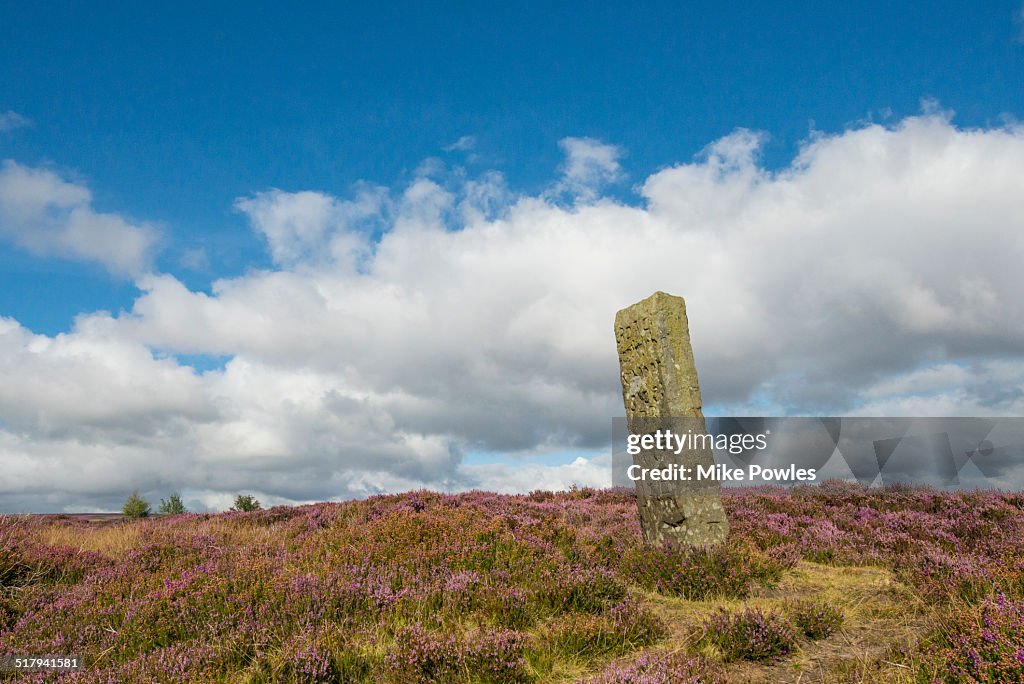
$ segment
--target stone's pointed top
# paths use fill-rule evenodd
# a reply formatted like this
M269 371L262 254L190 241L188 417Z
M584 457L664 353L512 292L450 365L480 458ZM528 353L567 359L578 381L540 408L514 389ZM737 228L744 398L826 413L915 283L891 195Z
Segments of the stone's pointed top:
M702 403L690 339L684 297L657 291L645 299L617 312L615 319L615 330L619 354L624 403L629 417L655 417L660 416L701 417Z
M686 310L686 300L678 295L672 295L659 289L658 291L646 298L641 300L636 303L619 310L615 314L616 317L621 314L636 311L645 311L664 306L682 306L684 311Z

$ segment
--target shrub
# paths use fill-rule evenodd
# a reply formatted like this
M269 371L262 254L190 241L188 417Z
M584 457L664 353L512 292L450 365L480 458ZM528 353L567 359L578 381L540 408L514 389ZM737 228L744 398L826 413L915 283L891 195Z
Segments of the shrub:
M482 611L494 625L514 629L522 629L530 626L536 619L537 606L531 601L531 593L517 587L502 587L492 589L484 595L482 603Z
M626 574L640 585L666 595L682 597L693 600L701 600L716 596L731 598L746 598L754 582L772 587L781 577L785 564L738 540L731 540L725 543L704 547L691 547L668 543L658 547L635 547L623 559Z
M627 598L611 609L604 615L571 613L555 621L551 626L549 633L550 643L561 653L570 657L585 657L623 654L635 649L654 643L666 634L667 628L663 621L645 608L643 604L631 597Z
M586 681L590 684L722 684L726 681L721 667L709 659L702 656L688 654L684 652L647 652L633 662L626 664L613 664L596 676Z
M23 579L31 573L31 566L25 562L17 545L13 544L8 539L0 538L6 544L0 547L0 587L17 585L21 583Z
M1024 600L1016 600L1001 594L992 599L985 599L976 605L961 604L955 607L940 631L939 643L933 654L941 664L940 669L946 672L943 682L975 682L981 684L1024 681Z
M249 512L261 510L261 504L253 495L238 495L235 500L234 504L230 510L232 511Z
M582 612L599 613L626 597L626 586L611 572L601 568L587 568L575 567L567 572L557 572L538 583L539 592L548 605L557 612Z
M794 626L808 638L814 640L826 638L835 632L841 625L843 621L843 614L839 609L825 604L812 602L800 602L788 608L789 617Z
M385 658L385 667L393 680L409 684L432 682L444 683L464 680L465 674L472 671L478 681L506 684L530 681L527 663L522 654L524 643L523 634L506 630L482 631L467 639L428 631L417 623L398 630L393 648Z
M148 516L151 512L150 505L147 501L140 496L138 490L135 490L128 498L125 503L122 510L124 515L133 518L140 518Z
M630 596L611 608L608 614L617 631L628 644L635 646L645 646L653 643L667 634L668 628L664 621L651 611L637 598Z
M303 633L286 640L282 645L280 657L281 667L278 673L279 679L299 684L339 680L340 677L328 644L319 635Z
M596 492L589 499L563 493L510 498L490 493L381 495L370 499L236 514L179 516L150 524L108 526L71 517L0 516L0 642L5 653L107 653L82 682L228 681L241 672L255 684L313 681L480 684L540 682L590 673L606 684L706 684L717 679L702 672L709 659L722 656L709 633L700 643L707 653L641 652L659 644L657 620L642 607L623 602L633 584L668 595L731 596L744 594L751 583L769 583L803 550L834 549L836 557L898 570L913 592L936 601L912 617L938 630L927 638L905 639L901 633L882 634L888 648L862 664L835 665L822 681L885 681L894 675L921 682L1022 682L1024 571L1024 496L993 493L907 494L830 486L796 492L763 489L722 493L732 528L729 541L703 551L645 546L641 538L633 493ZM778 607L798 645L787 642L785 625L750 639L742 630L721 642L762 643L762 647L729 650L733 658L794 651L804 640L796 601ZM736 682L754 671L741 660L729 675ZM811 623L827 620L811 611Z
M761 661L774 661L790 654L796 647L796 634L792 625L783 614L770 610L766 612L756 609L746 608L740 613L733 614L720 608L718 612L710 617L705 623L706 639L720 649L726 661L739 659Z
M186 513L187 511L178 493L174 493L166 500L162 499L157 512L161 514L173 515Z
M0 633L14 625L21 612L16 603L12 600L4 597L0 594Z

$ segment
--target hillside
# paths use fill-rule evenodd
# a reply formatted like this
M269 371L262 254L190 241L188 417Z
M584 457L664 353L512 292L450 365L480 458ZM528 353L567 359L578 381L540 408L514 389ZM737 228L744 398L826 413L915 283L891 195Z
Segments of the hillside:
M1024 682L1024 493L948 493L902 487L868 489L837 482L814 487L746 489L724 493L732 530L728 543L709 549L647 548L640 541L635 501L628 492L587 490L510 497L480 492L452 496L426 492L248 513L198 514L115 522L68 517L0 516L0 655L82 655L87 668L71 674L0 672L0 681L147 682L749 682Z

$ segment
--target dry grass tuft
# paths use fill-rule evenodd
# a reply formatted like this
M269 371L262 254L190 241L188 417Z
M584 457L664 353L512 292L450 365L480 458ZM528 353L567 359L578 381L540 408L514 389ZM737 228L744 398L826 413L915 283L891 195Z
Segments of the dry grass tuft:
M114 524L99 525L89 524L86 529L76 526L53 525L46 528L40 536L40 541L47 545L71 548L78 550L96 552L112 558L123 558L127 552L138 547L145 531L143 525L129 522L119 522Z
M727 600L691 601L650 592L643 595L646 602L670 627L670 635L660 646L669 650L699 650L703 621L720 608L737 612L745 607L783 611L795 601L812 600L838 608L844 616L843 626L830 637L817 641L802 640L799 651L792 657L773 665L740 662L731 664L726 668L728 682L769 682L809 684L832 682L876 682L888 684L903 684L914 681L910 669L898 661L897 648L914 645L930 628L930 608L909 588L897 581L892 572L878 567L831 566L802 561L794 570L786 574L775 589L757 589L747 601ZM715 656L714 650L704 646L705 655Z

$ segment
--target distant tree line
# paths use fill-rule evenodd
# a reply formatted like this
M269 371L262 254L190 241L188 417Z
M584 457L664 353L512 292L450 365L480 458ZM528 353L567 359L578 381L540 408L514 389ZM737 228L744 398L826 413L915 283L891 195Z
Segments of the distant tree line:
M152 513L150 504L140 495L138 490L134 490L125 502L122 511L125 516L132 518L143 518L148 516ZM184 514L188 512L181 498L179 493L175 492L166 499L162 499L157 510L157 514L168 515ZM234 504L229 510L233 511L250 512L262 509L261 504L254 496L246 494L236 496Z

